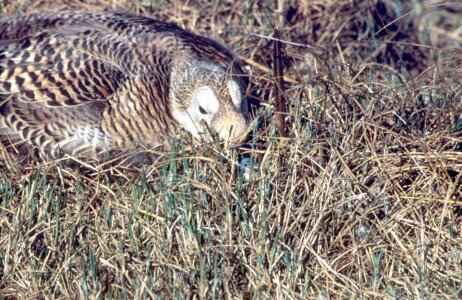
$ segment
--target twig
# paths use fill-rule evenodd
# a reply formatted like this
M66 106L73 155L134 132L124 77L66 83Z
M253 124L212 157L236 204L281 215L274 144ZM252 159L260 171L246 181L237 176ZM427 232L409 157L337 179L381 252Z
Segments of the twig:
M278 125L279 131L281 136L286 137L286 129L285 118L286 114L285 91L285 85L283 71L283 56L281 44L279 41L273 41L273 50L274 48L273 57L273 66L274 86L274 90L276 103L275 105L277 109L278 117ZM274 28L274 36L279 39L279 30Z

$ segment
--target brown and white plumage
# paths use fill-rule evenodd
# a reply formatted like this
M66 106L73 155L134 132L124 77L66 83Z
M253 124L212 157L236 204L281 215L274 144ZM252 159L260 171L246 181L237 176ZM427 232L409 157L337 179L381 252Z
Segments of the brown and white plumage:
M243 70L231 52L221 45L209 39L195 35L176 26L146 17L122 13L61 12L56 14L39 14L0 19L0 140L5 141L23 141L31 144L50 157L58 157L65 153L72 155L96 155L108 151L123 151L160 146L167 146L181 127L198 139L202 137L210 141L210 132L215 133L222 139L233 143L239 141L246 132L248 121L247 102L244 95L245 83L239 76Z

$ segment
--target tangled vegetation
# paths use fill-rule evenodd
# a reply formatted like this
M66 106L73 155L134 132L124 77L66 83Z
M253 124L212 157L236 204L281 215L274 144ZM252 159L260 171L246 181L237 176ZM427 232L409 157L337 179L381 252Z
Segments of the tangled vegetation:
M179 146L170 153L158 153L156 161L139 168L113 164L69 166L61 161L45 162L35 159L17 164L7 151L0 152L4 163L0 176L0 299L190 298L365 299L453 299L462 298L462 28L460 24L462 5L456 1L346 1L336 0L292 1L154 1L4 0L0 7L0 15L64 9L103 10L124 10L151 15L224 42L240 56L252 81L248 94L256 105L252 133L244 146L227 152L218 145L203 145L188 151ZM286 135L280 134L275 100L274 45L282 51L285 88L281 91L286 103L283 113L287 128ZM283 43L272 41L275 27ZM243 157L249 163L242 167Z

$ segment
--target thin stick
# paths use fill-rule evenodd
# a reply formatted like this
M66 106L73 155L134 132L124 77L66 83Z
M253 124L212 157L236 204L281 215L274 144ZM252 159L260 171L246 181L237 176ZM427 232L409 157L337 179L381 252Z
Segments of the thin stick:
M285 84L283 70L283 55L280 42L276 40L272 42L274 51L273 56L273 65L274 87L275 98L276 102L275 107L277 108L278 118L278 125L279 131L281 136L286 137L286 129L285 118L286 114L285 91ZM274 29L274 36L279 40L279 33L278 29Z

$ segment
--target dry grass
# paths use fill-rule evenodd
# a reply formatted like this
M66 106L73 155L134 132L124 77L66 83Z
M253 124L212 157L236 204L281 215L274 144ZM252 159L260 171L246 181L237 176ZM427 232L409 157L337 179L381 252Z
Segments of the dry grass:
M281 29L283 40L312 45L313 48L285 44L285 61L288 137L279 138L273 107L272 42L254 34L270 36L278 16L273 1L146 1L29 1L5 1L0 6L1 14L59 9L66 7L99 10L107 8L147 13L224 41L246 61L253 83L250 93L261 101L249 149L238 149L226 154L217 146L199 147L192 152L177 149L139 171L106 165L97 169L65 167L59 162L46 163L32 162L5 171L0 178L0 299L21 298L239 298L334 299L338 298L451 299L462 297L462 103L461 98L462 52L450 48L460 48L462 5L456 2L402 1L286 1L283 16L286 21ZM251 182L245 182L238 164L242 157L251 157Z

